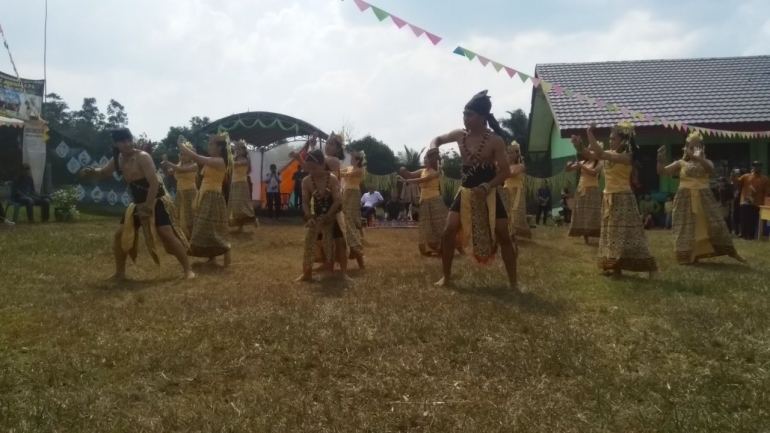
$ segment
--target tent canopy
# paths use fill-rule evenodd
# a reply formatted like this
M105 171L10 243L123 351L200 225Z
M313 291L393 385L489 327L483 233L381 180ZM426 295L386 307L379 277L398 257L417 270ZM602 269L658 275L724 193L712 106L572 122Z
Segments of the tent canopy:
M213 134L227 131L232 140L243 140L264 152L278 144L281 140L285 140L293 137L308 136L317 133L321 140L327 140L329 135L314 126L297 118L277 113L267 112L244 112L246 113L235 114L215 121L206 126L202 132L209 134Z

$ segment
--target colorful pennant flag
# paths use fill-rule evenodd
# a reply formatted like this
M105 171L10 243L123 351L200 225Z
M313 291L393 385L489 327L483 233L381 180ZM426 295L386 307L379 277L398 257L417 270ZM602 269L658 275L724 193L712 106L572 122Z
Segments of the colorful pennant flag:
M667 128L673 128L686 131L692 130L714 136L750 138L758 139L764 137L770 138L770 131L740 132L700 128L680 122L671 122L663 118L658 118L642 112L632 111L626 108L591 97L529 75L467 49L458 45L452 52L458 55L462 55L471 61L478 57L480 64L485 68L490 62L498 73L504 68L511 79L517 74L524 84L529 78L535 88L540 87L545 94L550 93L552 89L559 97L565 95L569 98L575 98L579 101L588 103L602 109L622 114L623 117L636 119L662 125ZM390 17L394 24L400 29L408 25L416 37L421 37L424 33L435 47L444 39L391 14L362 0L353 0L361 12L371 8L374 14L380 22ZM4 45L8 50L8 42L4 40ZM0 35L4 36L2 28L0 25ZM14 70L18 76L15 66L11 60Z
M406 21L403 20L399 18L394 15L392 15L390 16L395 25L400 29L407 25Z
M370 6L375 15L379 20L381 22L390 17L390 14L381 9L378 8L374 6Z

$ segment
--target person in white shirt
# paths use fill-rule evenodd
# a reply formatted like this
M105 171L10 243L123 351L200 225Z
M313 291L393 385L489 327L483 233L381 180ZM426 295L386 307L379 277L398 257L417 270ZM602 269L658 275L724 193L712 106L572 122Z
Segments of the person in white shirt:
M382 205L384 199L380 192L376 191L371 187L369 187L369 191L362 196L361 201L362 208L361 211L363 217L369 222L370 218L376 214L376 208Z
M270 164L270 173L267 174L265 178L267 199L267 207L269 218L279 219L281 212L281 198L280 185L282 180L280 173L277 173L277 168L275 164Z

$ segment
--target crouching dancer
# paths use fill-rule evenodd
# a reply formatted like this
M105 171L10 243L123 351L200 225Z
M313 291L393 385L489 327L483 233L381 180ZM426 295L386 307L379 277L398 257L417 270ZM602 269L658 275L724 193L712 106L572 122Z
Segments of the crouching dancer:
M499 125L491 112L491 102L486 90L472 97L465 107L463 118L465 129L458 129L434 139L431 143L430 148L437 148L444 144L455 143L459 145L462 162L462 186L450 208L443 236L441 250L443 270L443 278L436 284L440 286L449 286L451 279L451 270L457 239L463 246L471 245L473 256L478 263L487 264L493 259L499 245L512 290L518 292L517 271L517 251L508 229L508 217L497 188L511 175L507 154ZM487 124L493 129L489 131Z
M80 173L81 177L106 178L116 172L127 181L133 199L121 221L121 225L115 233L113 250L115 258L116 270L113 278L117 280L125 280L125 268L127 255L136 260L138 240L137 232L141 229L150 255L156 264L160 263L156 246L158 239L162 242L167 252L175 256L183 268L183 278L192 280L195 276L191 269L187 254L189 246L181 228L176 224L169 209L173 209L173 204L158 178L153 160L149 154L134 147L132 133L126 128L112 131L113 156L107 164L100 168L85 167Z

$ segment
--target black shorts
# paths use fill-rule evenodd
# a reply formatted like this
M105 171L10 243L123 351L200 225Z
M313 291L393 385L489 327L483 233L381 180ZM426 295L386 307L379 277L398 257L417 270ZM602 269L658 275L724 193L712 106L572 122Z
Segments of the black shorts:
M171 219L169 214L162 200L156 200L154 212L154 218L155 226L159 227L172 225ZM141 225L141 221L137 213L138 204L136 209L135 207L133 218L133 222L134 228L138 229ZM125 214L120 221L120 225L124 224L125 218Z
M496 199L495 214L495 219L499 220L508 218L502 199L498 191L495 190ZM450 208L450 212L455 212L459 213L461 209L461 194L462 193L458 192Z
M332 230L332 238L335 239L339 239L344 238L344 237L343 233L339 224L335 219ZM323 235L319 233L317 239L317 240L321 240Z

